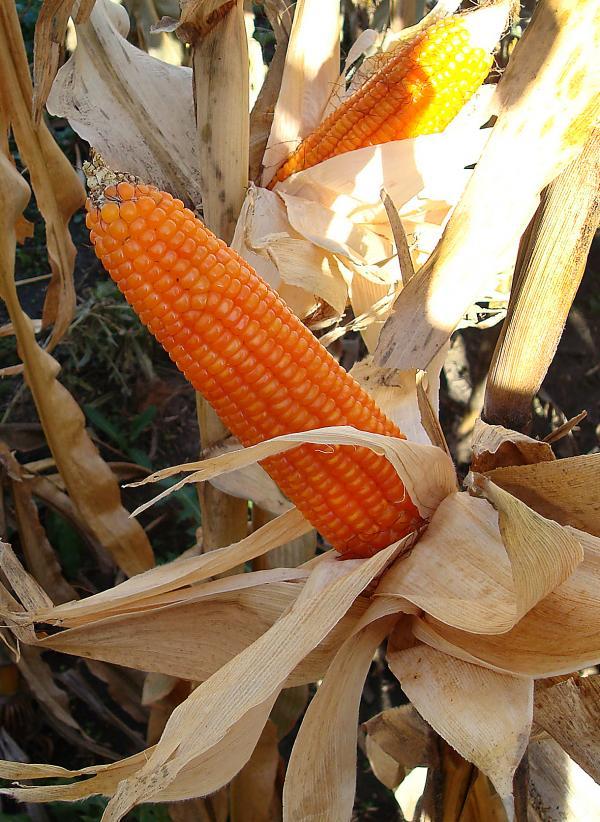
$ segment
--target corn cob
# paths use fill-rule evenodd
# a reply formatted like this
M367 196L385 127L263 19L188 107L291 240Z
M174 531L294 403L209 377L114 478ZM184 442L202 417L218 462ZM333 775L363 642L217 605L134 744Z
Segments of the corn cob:
M246 447L274 436L332 425L350 425L362 430L403 438L398 428L381 412L367 393L348 375L264 281L244 260L215 236L182 203L169 194L130 179L92 192L93 199L88 199L86 221L96 254L133 308L197 391L206 397L226 425ZM422 521L390 462L365 447L305 445L263 461L263 467L316 528L345 558L370 556L416 528Z
M492 58L486 49L479 47L475 41L478 30L468 22L476 15L451 15L427 28L403 46L353 94L325 119L321 125L304 140L279 169L269 184L269 189L292 174L311 167L329 158L363 147L439 132L448 125L483 82L490 70Z

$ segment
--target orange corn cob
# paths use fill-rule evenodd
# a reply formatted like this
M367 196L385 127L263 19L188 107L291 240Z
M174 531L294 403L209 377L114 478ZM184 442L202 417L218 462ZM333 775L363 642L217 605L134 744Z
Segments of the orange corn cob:
M492 59L487 50L476 45L468 21L473 15L452 15L427 28L404 46L399 47L392 57L310 134L280 168L269 184L270 189L294 173L313 166L329 158L363 147L439 132L448 125L483 82L490 70Z
M259 275L238 255L214 235L182 203L169 194L135 181L105 187L101 200L88 200L86 221L98 257L143 322L154 335L194 387L207 398L227 427L247 446L278 435L332 425L350 425L365 431L403 437L398 428L382 413L368 394L346 373ZM261 463L273 479L329 542L346 557L367 557L415 529L422 521L390 462L365 447L317 446L307 444Z

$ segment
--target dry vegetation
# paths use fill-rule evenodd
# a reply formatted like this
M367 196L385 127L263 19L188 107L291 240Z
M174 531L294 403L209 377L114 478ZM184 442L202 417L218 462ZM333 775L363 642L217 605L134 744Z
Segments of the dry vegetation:
M0 440L0 601L3 647L0 656L2 818L269 821L402 819L429 820L586 819L600 795L600 456L597 443L561 459L561 447L584 417L546 419L538 439L531 418L548 399L543 384L581 281L598 219L598 89L593 77L600 23L594 0L540 0L523 38L514 2L481 0L468 21L497 62L486 82L441 132L357 147L267 185L290 153L355 91L461 4L442 0L421 20L419 2L324 2L182 1L43 0L36 21L32 76L25 46L30 7L8 0L0 4L0 294L6 310L1 376L13 387L3 394ZM85 194L80 161L90 145L114 168L176 195L259 272L404 433L406 440L339 424L273 437L242 449L200 394L195 397L107 283L99 284L81 214ZM370 448L394 467L425 526L368 557L342 561L259 464L308 442L324 453ZM459 348L466 343L480 350L481 388L462 398ZM45 227L45 261L27 259L32 198ZM23 280L50 267L25 308ZM71 160L56 139L67 125L73 130ZM462 403L461 417L440 423L452 403ZM597 363L585 361L586 375L597 376Z

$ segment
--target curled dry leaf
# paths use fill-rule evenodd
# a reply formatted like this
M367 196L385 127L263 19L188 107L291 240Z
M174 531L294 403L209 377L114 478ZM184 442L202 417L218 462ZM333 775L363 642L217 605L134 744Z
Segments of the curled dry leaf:
M498 524L503 543L510 560L515 589L517 616L521 617L569 577L584 558L584 550L573 531L543 517L481 475L470 474L470 491L487 499L498 512Z
M38 207L46 225L46 245L52 277L47 290L43 313L43 327L53 326L51 337L47 347L51 350L64 335L72 319L75 306L75 293L72 279L76 252L68 230L68 223L75 211L82 206L85 198L83 187L76 173L56 142L45 123L35 124L31 113L32 87L27 59L15 3L3 3L0 9L0 90L3 99L4 113L12 129L23 165L27 168ZM17 299L11 298L12 307L6 304L14 324L13 313ZM6 301L9 297L9 287L5 284L0 287ZM14 222L21 226L20 235L22 237L22 221L19 213Z
M507 804L511 803L513 774L527 747L533 714L533 680L500 674L449 656L425 645L419 645L413 648L388 651L388 663L411 702L425 720L465 758L473 763L489 777L497 791Z
M352 635L343 644L330 665L324 678L309 706L295 741L288 766L283 796L284 820L291 822L302 819L349 819L352 814L356 784L356 747L358 714L363 687L375 650L392 628L397 616L387 616L377 619L377 602L369 610L375 610L373 623L368 610Z
M539 464L521 465L495 469L487 474L494 484L521 500L531 508L548 518L565 525L569 525L600 537L600 502L597 485L597 479L600 474L600 454L589 454Z
M418 767L427 767L435 761L434 744L434 735L432 729L421 717L412 705L408 704L386 710L364 723L366 735L366 750L372 769L380 781L392 790L398 787L408 773Z
M484 473L500 467L534 464L556 460L554 454L548 442L536 440L526 435L499 425L489 425L479 418L475 423L472 435L472 453L471 470L477 472Z
M279 489L277 485L260 465L254 464L239 470L214 477L210 483L223 492L239 498L251 500L262 509L274 515L282 514L291 509L292 505ZM221 453L229 453L242 449L241 444L233 437L228 437L222 446L211 448L208 453L215 456Z
M34 78L33 101L32 106L35 125L39 127L43 109L58 69L66 35L68 20L73 11L75 4L75 0L44 0L40 9L35 27L34 48ZM76 22L84 22L88 18L95 0L82 0L78 4Z
M55 624L67 626L81 624L94 619L144 607L145 600L167 593L188 587L193 584L225 572L281 545L288 541L309 531L311 527L297 510L293 509L237 543L199 556L182 558L158 567L130 579L112 588L76 602L69 603L32 614L35 618Z
M83 415L73 397L56 379L60 367L49 353L38 345L30 320L20 307L14 278L15 222L27 202L29 188L4 153L0 153L0 191L4 192L0 206L0 234L4 238L0 247L0 292L9 312L25 367L25 380L32 394L48 444L71 499L95 536L111 553L126 573L134 574L153 565L152 549L139 523L131 521L121 504L117 481L88 436ZM8 10L15 7L4 3L0 9L0 22L5 23Z
M404 597L440 622L477 634L494 634L508 632L524 614L567 579L584 557L580 541L572 531L543 518L515 498L497 489L492 493L500 511L500 525L497 512L488 503L461 492L449 495L439 506L412 554L394 566L381 582L376 593Z
M261 460L269 456L287 451L303 442L367 447L384 456L391 462L405 486L406 491L424 518L429 518L443 499L456 488L455 471L448 456L437 448L391 437L359 431L349 426L338 426L280 436L241 450L197 463L190 463L158 471L135 485L140 485L166 478L183 471L193 472L150 501L136 510L135 514L187 483L207 480L218 474L237 469Z
M600 539L571 528L584 549L585 559L568 579L533 608L510 630L498 636L471 633L451 627L432 617L419 620L414 625L415 636L434 647L459 658L515 675L538 678L569 673L597 663L600 658L600 610L597 593L600 574Z
M67 118L73 129L98 150L112 167L151 179L156 186L173 192L193 206L201 203L201 192L198 187L191 69L167 64L149 55L126 41L129 23L125 8L108 0L97 0L89 20L77 26L77 46L72 56L57 74L47 104L49 113Z
M597 7L594 0L548 0L538 4L531 23L515 50L498 86L497 101L501 110L492 134L462 197L449 222L436 253L404 289L397 301L393 313L382 332L376 359L380 365L405 369L413 367L424 368L446 341L479 292L489 287L498 272L514 262L519 239L537 208L540 192L580 151L595 122L594 106L597 96L597 86L590 74L598 47ZM514 165L514 146L519 143L519 173L505 186L506 169ZM493 209L488 208L490 191L497 192Z

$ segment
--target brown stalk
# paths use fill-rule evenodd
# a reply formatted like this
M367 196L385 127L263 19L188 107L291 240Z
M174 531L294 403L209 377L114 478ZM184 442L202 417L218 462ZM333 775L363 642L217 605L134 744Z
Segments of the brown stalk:
M245 195L248 179L249 147L249 89L247 44L242 1L222 3L218 0L211 0L201 4L191 3L185 8L182 20L187 32L192 26L195 31L193 61L199 167L205 224L226 242L230 243ZM244 537L247 532L247 501L229 496L205 482L199 492L202 519L204 551L228 545ZM201 396L196 396L202 448L207 449L224 439L229 434L216 414Z
M521 243L507 317L495 350L487 383L483 416L487 422L501 425L525 432L531 424L531 403L543 380L555 354L570 309L583 275L591 242L600 218L600 199L598 195L600 164L600 130L595 130L586 143L580 157L568 166L543 192L539 207Z

